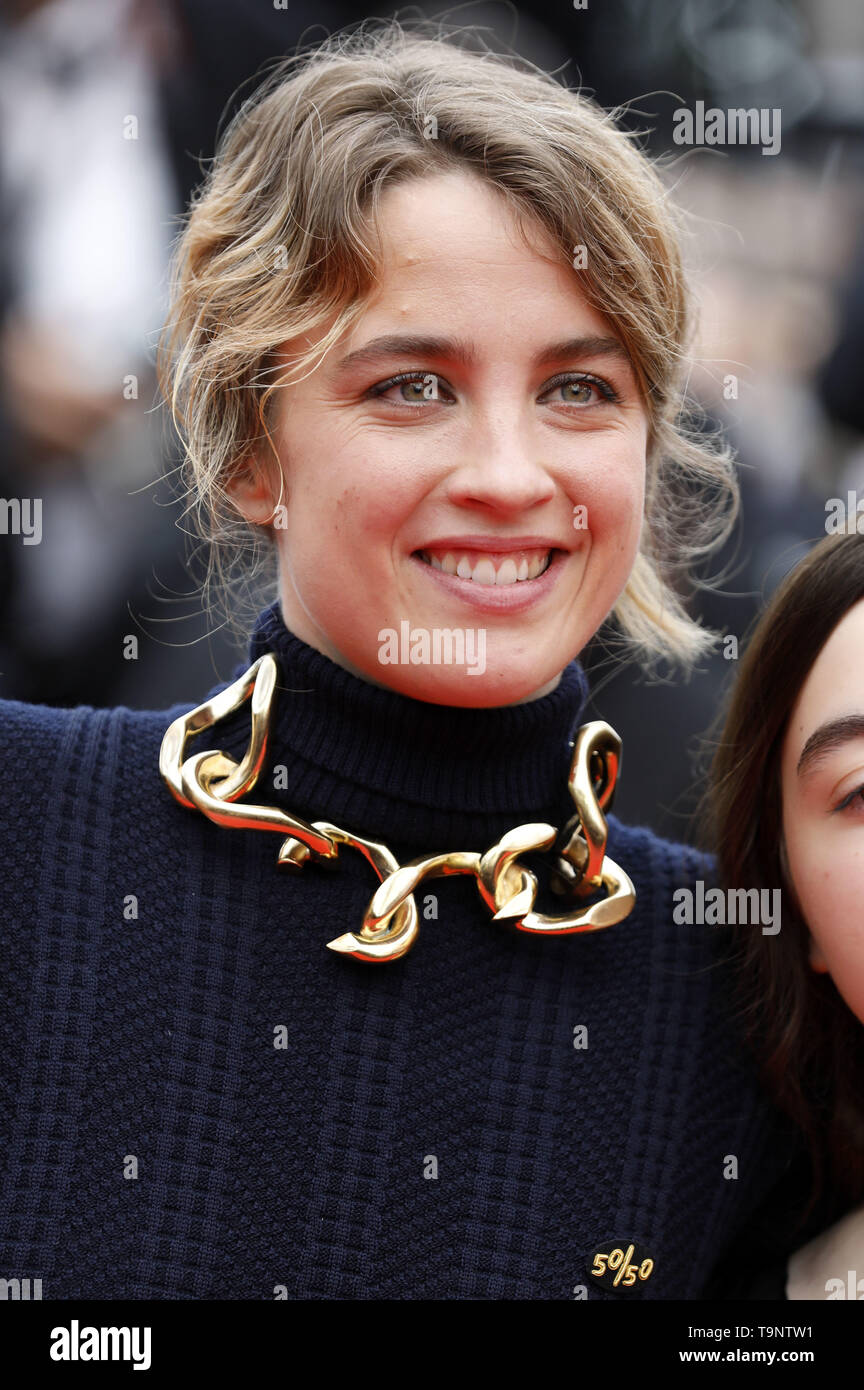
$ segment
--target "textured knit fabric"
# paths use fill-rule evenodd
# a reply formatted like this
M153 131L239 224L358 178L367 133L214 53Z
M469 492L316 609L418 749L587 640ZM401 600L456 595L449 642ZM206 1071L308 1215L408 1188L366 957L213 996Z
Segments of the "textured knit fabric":
M718 1257L764 1200L787 1162L787 1134L759 1090L731 1022L721 929L672 924L673 890L711 876L706 858L610 818L609 854L633 877L638 903L625 922L591 934L545 938L493 925L471 877L428 880L417 893L421 933L410 955L387 965L363 964L328 951L326 941L358 927L377 880L360 854L344 848L334 869L277 867L279 834L219 827L174 800L157 772L160 741L170 721L205 698L202 691L187 704L158 712L47 708L0 701L0 750L3 759L0 1014L0 1277L42 1278L44 1298L517 1298L698 1298ZM250 797L386 841L401 860L441 849L484 849L521 821L563 823L573 810L566 787L569 747L588 693L582 667L571 663L554 693L519 707L462 711L414 701L349 674L287 632L275 604L258 618L249 658L274 650L282 670L268 764ZM592 1251L632 1241L655 1262L650 1278L631 1290L607 1291L589 1277ZM246 747L248 710L190 742L189 751Z

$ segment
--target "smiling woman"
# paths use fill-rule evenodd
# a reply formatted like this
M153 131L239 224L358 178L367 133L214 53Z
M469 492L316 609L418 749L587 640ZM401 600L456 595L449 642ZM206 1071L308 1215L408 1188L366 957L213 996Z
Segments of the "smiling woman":
M378 627L415 606L489 618L492 659L485 684L406 676L405 693L450 702L503 703L546 689L611 611L646 663L661 656L689 665L712 641L688 616L672 582L727 536L738 503L729 455L688 430L682 408L691 318L674 210L651 166L601 109L525 64L407 35L394 28L336 39L314 57L280 63L228 129L207 183L197 196L178 252L172 320L163 358L163 382L187 449L189 492L224 593L245 576L243 549L279 558L282 611L303 639L371 679ZM504 589L511 561L526 592L476 595L478 584ZM417 568L435 555L456 575L438 582ZM362 525L341 529L340 503L363 508ZM343 619L343 633L324 632L321 609ZM287 492L292 501L281 529L273 513ZM544 560L540 576L519 575L536 554ZM587 526L573 527L573 506L584 507ZM238 534L237 505L255 528ZM376 532L365 523L384 504Z
M266 525L281 492L286 499L284 525L273 529L279 557L281 613L292 632L355 674L380 682L380 634L406 618L423 627L481 625L488 655L483 679L466 683L464 670L442 664L398 666L388 671L388 684L413 697L451 704L502 705L553 690L567 661L585 646L625 588L637 554L642 523L647 420L629 355L586 300L576 277L537 228L538 247L522 236L508 200L476 174L450 172L394 183L376 201L381 272L344 341L298 381L275 391L271 434L279 465L279 483L271 481L263 459L226 483L229 492L250 520ZM297 356L297 343L280 346L280 365ZM574 530L573 510L584 506L589 525Z
M274 563L277 597L255 620L245 664L202 702L154 712L35 709L0 703L0 756L29 759L5 805L2 919L15 938L14 968L0 976L16 1025L4 1039L3 1178L13 1199L0 1205L0 1268L44 1281L46 1298L699 1298L713 1267L782 1178L797 1136L764 1096L732 1020L724 932L675 922L674 896L711 878L712 861L611 815L622 744L602 720L580 726L589 690L577 655L610 614L648 665L663 657L691 665L713 637L691 620L673 582L727 531L738 496L728 455L688 432L682 411L689 314L673 215L654 169L604 111L526 64L387 25L353 34L274 71L228 129L178 242L173 306L162 362L164 388L185 445L188 487L231 618L255 552Z

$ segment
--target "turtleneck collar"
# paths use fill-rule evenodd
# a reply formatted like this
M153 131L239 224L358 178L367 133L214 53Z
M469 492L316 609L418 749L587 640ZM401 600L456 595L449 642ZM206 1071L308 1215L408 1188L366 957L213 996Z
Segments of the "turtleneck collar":
M559 820L573 811L566 785L572 741L588 696L587 677L578 661L568 664L555 691L522 705L477 709L430 704L375 685L343 669L291 633L284 624L277 599L259 615L249 643L250 664L267 651L275 655L281 668L271 729L270 763L286 765L289 790L272 798L307 819L327 819L361 835L409 845L482 848L510 826L528 820Z

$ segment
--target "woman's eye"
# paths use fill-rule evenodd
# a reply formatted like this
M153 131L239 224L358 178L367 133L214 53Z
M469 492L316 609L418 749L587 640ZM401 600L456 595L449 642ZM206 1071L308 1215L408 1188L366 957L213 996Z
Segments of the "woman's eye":
M540 397L541 401L547 399L554 404L561 403L578 407L590 407L605 401L617 402L619 398L613 388L607 383L598 378L582 375L560 378L548 385Z
M434 373L414 371L400 373L373 386L367 393L369 397L384 400L399 406L423 407L433 402L455 404L453 393L441 377ZM556 379L545 386L539 398L541 403L562 404L571 408L583 409L608 402L618 402L620 398L612 386L602 379L584 374L575 375L571 374Z
M451 403L453 398L442 379L433 373L404 373L393 377L373 387L370 394L376 398L413 406L424 406L427 402L442 401Z
M864 810L864 784L862 784L841 801L835 809L836 811L841 812L848 809L853 809L856 813Z

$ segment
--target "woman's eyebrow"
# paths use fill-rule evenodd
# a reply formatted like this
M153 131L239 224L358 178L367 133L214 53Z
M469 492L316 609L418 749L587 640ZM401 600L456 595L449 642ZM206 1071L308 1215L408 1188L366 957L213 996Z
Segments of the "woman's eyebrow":
M566 360L597 356L609 356L616 357L629 365L631 360L629 354L623 344L615 337L598 335L567 339L542 349L534 358L533 365L537 366Z
M797 775L803 778L813 773L820 762L831 752L855 739L864 737L864 714L850 714L823 723L807 739L797 765Z
M386 359L401 355L456 360L468 365L476 364L478 354L472 345L461 340L440 337L395 334L378 337L339 360L335 365L338 371L359 365L372 366ZM615 356L630 365L630 357L624 345L615 337L594 335L567 339L545 346L531 359L534 366L593 356Z

